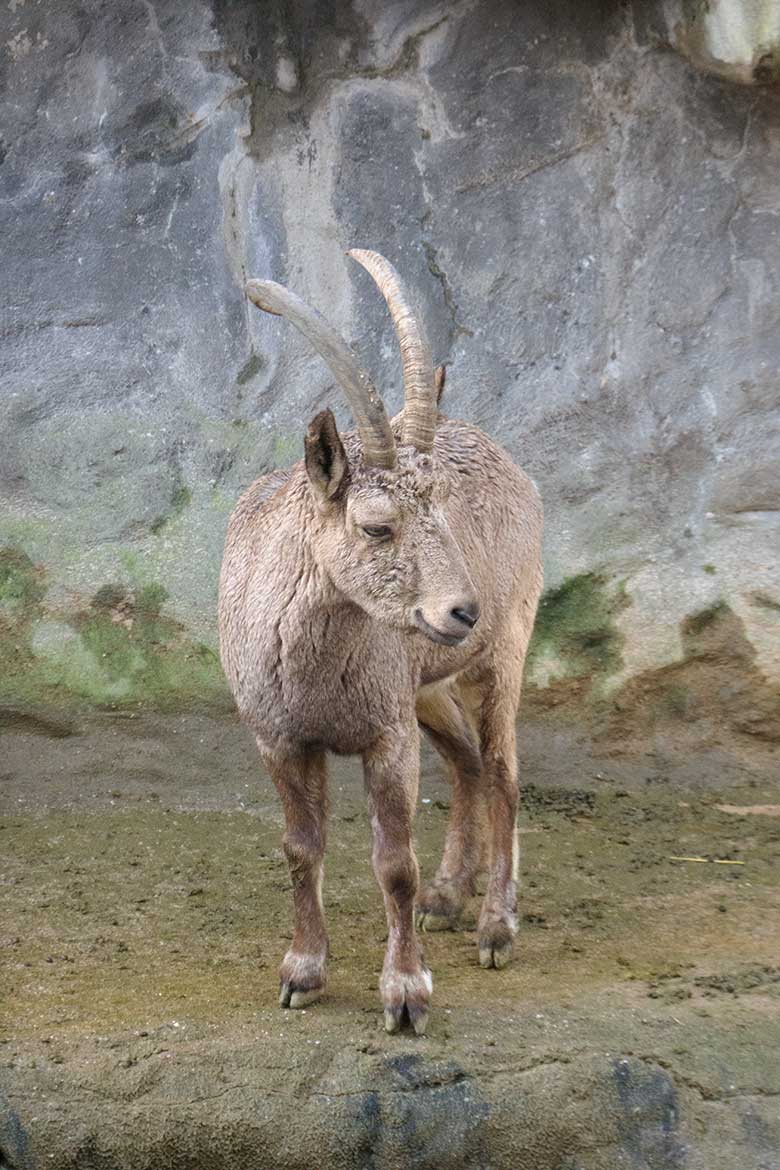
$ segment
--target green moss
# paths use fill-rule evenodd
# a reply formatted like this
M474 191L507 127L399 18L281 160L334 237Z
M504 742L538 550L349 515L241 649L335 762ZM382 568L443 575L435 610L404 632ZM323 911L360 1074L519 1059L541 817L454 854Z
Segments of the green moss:
M18 549L0 551L0 656L4 665L0 677L0 700L37 705L42 703L65 707L86 703L97 707L138 706L167 710L228 704L229 698L217 655L208 647L192 640L181 623L161 613L169 593L160 582L148 582L136 588L120 582L109 582L96 591L88 607L74 614L61 615L46 613L41 604L46 589L43 574Z
M169 596L167 589L159 583L152 583L145 586L138 591L136 598L136 605L139 612L149 615L159 615L161 608Z
M36 606L40 603L45 593L45 586L42 580L42 575L25 552L11 546L0 549L0 604L7 613L19 614L23 611Z
M263 369L265 362L260 354L252 353L236 375L236 380L237 384L243 386L249 382Z
M160 613L169 593L160 583L151 583L134 592L114 585L104 586L95 596L89 609L75 616L70 623L79 636L73 643L65 643L55 657L61 683L70 691L97 705L138 704L161 708L186 704L194 700L208 700L225 693L225 685L217 656L201 643L192 643L180 623Z
M192 502L192 493L190 489L185 486L180 486L174 493L171 500L171 509L174 514L178 514Z
M286 467L300 458L301 446L301 440L297 437L277 435L274 441L273 452L273 465L278 468Z
M181 485L172 493L169 511L164 515L158 516L151 522L150 529L156 535L164 528L166 524L180 515L192 501L192 492L188 487Z
M713 564L708 563L702 566L703 571L709 575L715 575L717 570Z
M119 557L120 562L131 580L135 582L143 575L143 571L141 558L138 553L131 550L125 549L120 552Z
M544 663L552 678L581 678L615 673L622 665L621 649L623 638L615 623L615 617L629 602L623 584L611 590L606 579L598 574L586 573L570 578L554 589L547 591L541 599L528 655L529 668L532 673Z
M17 550L23 549L33 560L48 556L60 530L58 525L54 525L49 521L25 519L0 514L0 549L4 546Z
M24 552L12 545L0 549L0 664L0 697L17 698L17 680L19 676L26 677L34 663L30 647L30 633L34 623L41 613L41 603L46 591L44 575Z

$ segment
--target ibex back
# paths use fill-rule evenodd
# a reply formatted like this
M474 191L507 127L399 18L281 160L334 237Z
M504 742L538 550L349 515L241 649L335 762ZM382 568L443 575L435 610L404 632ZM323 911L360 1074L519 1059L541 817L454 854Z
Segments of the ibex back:
M385 900L389 934L380 986L387 1030L396 1031L407 1017L417 1033L425 1031L432 985L415 932L415 914L422 929L454 928L482 870L488 868L487 888L478 922L479 961L484 968L502 967L510 960L516 927L517 807L515 724L524 660L542 584L540 553L542 514L537 490L507 455L476 427L438 414L444 370L434 371L428 346L396 270L376 252L352 251L381 288L393 319L402 353L405 396L404 412L391 422L378 394L341 337L299 298L274 282L250 281L246 293L261 309L289 318L323 356L349 400L358 429L340 437L330 410L319 413L309 425L303 462L259 479L242 495L229 524L220 587L221 658L242 718L251 729L283 805L287 825L283 843L292 879L295 933L281 967L281 1005L297 1008L316 1000L324 990L328 947L321 893L327 810L326 752L361 755L373 829L373 866ZM418 787L420 726L446 760L454 789L442 863L432 881L420 890L411 834Z

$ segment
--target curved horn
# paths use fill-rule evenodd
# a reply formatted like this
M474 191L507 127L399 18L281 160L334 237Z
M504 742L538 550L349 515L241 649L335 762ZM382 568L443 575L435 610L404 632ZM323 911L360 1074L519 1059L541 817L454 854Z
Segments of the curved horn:
M282 285L272 281L250 280L246 286L247 297L259 308L269 313L287 318L310 342L328 365L349 401L361 440L365 462L369 466L393 468L396 456L395 444L388 416L383 403L367 374L360 368L345 341L320 313Z
M354 249L347 253L365 268L376 282L386 301L392 318L401 348L405 397L403 441L423 452L432 450L437 414L437 406L434 387L434 370L429 348L423 332L412 310L411 303L401 279L392 264L376 252Z

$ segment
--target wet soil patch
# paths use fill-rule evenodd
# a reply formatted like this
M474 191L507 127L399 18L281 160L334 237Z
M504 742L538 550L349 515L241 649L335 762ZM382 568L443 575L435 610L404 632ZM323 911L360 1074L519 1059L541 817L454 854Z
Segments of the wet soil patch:
M479 900L475 899L460 931L423 937L434 980L434 1008L426 1040L384 1036L377 991L385 939L384 911L370 865L370 830L357 763L335 760L331 772L332 814L323 894L331 938L330 982L323 1002L303 1013L277 1008L277 965L292 933L289 879L280 846L283 818L247 735L233 723L193 716L124 716L79 724L77 735L49 738L23 724L6 731L0 826L4 995L0 1009L0 1083L36 1161L24 1162L10 1113L0 1114L0 1144L8 1165L154 1167L464 1165L608 1168L621 1163L663 1168L676 1164L678 1145L693 1142L715 1165L751 1170L764 1165L740 1118L749 1115L772 1134L780 1045L780 826L774 817L735 817L718 805L772 805L780 799L775 776L704 768L694 784L677 784L673 767L660 782L644 758L618 766L526 727L521 842L521 925L514 965L489 974L478 966L474 929ZM448 787L434 756L424 755L416 838L423 876L434 873L448 816ZM535 772L537 736L545 761Z

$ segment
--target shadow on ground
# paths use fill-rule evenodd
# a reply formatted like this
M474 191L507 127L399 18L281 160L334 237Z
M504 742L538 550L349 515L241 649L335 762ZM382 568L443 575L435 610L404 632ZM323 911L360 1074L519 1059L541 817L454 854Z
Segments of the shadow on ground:
M79 722L6 712L0 760L3 994L0 1024L0 1165L20 1170L165 1170L339 1167L486 1167L519 1170L676 1170L777 1170L780 1166L780 821L780 788L768 769L732 756L597 758L574 733L531 724L523 735L522 922L516 964L502 972L479 969L471 920L461 932L425 936L425 949L434 977L434 1009L427 1038L385 1036L377 993L385 937L381 901L371 876L369 831L357 767L337 760L332 769L333 806L325 895L333 951L325 1001L303 1013L278 1010L276 968L290 931L288 880L280 847L281 817L248 736L232 722L199 716L104 715ZM423 873L431 873L441 847L449 795L435 759L425 754L417 837Z

